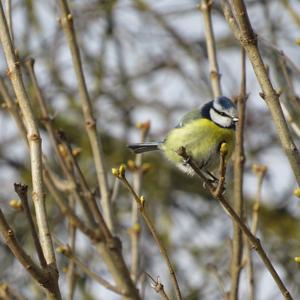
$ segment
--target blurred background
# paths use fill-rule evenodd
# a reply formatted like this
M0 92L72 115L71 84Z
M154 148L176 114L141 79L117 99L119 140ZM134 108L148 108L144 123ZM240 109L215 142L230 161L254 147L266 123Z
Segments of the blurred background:
M200 1L186 0L138 1L118 0L78 1L68 1L72 11L86 79L103 145L110 190L117 184L110 172L111 168L135 159L126 146L129 142L139 142L142 134L136 125L148 121L152 124L146 140L160 140L179 120L184 113L212 99L202 14L198 7ZM147 171L143 176L141 193L146 199L157 229L175 264L184 299L223 299L230 286L229 270L231 253L232 222L217 203L204 192L200 180L183 175L167 162L160 153L144 154L143 162ZM293 258L300 255L300 202L293 194L296 185L292 171L279 143L268 109L259 94L260 89L251 66L247 60L247 102L245 132L245 174L244 195L250 223L251 209L258 188L256 175L252 171L252 164L263 164L268 168L263 182L258 224L258 235L271 259L295 299L300 298L300 268ZM11 2L15 44L22 62L29 57L35 58L35 69L39 84L53 118L55 128L63 130L73 147L80 149L79 162L92 190L99 195L91 152L80 105L77 85L69 49L59 22L59 9L55 1L16 1ZM300 6L298 1L281 0L271 1L247 0L246 4L252 24L259 37L259 46L275 87L282 93L280 100L293 118L295 128L300 121L299 113L300 41ZM31 181L28 149L0 96L0 204L16 233L18 239L30 253L33 246L24 215L9 205L10 200L17 198L12 183L21 182L30 185ZM234 99L239 95L241 78L241 51L223 16L219 1L214 1L212 15L223 94ZM7 283L30 299L42 299L42 292L14 258L4 244L0 242L1 281ZM167 291L170 287L168 272L148 231L142 224L140 259L140 271L146 271L154 277L159 276ZM117 234L122 238L124 254L129 262L130 244L129 231L131 224L131 197L121 185L114 203L114 215L117 226ZM253 254L257 300L280 299L279 291L255 254ZM120 299L95 283L78 270L75 299ZM60 176L61 172L48 136L45 130L28 75L24 67L24 79L42 135L44 153L53 170ZM110 278L90 243L78 231L76 243L78 256L93 270ZM67 222L48 194L47 205L51 229L58 240L66 241L68 235ZM66 284L64 270L68 259L57 253L60 271L60 284L63 295ZM142 278L146 299L159 299L150 286L150 280ZM227 197L230 201L234 182L230 165L226 179ZM246 273L242 271L240 299L247 299ZM3 52L0 48L0 74L5 77L6 65ZM299 146L299 135L291 128L295 143ZM9 82L5 79L9 92L13 95Z

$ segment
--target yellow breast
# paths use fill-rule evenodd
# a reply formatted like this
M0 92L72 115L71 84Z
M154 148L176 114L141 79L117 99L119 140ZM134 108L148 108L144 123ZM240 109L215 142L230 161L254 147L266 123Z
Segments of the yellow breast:
M235 131L231 128L222 128L210 120L206 119L198 119L187 124L183 127L173 129L166 138L161 148L164 152L167 158L173 162L178 163L182 161L182 158L177 155L176 151L182 146L186 148L187 153L201 165L207 164L207 169L212 170L218 166L219 156L219 147L224 141L228 147L228 152L227 159L230 157L234 149L235 141Z

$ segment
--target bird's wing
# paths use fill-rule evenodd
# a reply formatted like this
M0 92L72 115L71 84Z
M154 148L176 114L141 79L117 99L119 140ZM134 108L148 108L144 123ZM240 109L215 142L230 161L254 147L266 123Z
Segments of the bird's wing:
M201 110L197 109L193 110L184 115L176 127L176 128L180 128L187 124L188 123L196 119L201 118Z
M193 110L184 115L177 126L176 127L176 128L180 128L194 120L197 119L203 118L210 119L210 116L209 111L213 104L213 100L209 102L205 103L201 108Z

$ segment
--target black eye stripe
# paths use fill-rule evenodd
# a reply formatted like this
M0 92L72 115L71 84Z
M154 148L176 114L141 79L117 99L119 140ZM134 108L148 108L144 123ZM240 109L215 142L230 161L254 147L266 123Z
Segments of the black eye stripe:
M222 116L224 116L230 118L232 118L230 116L225 113L218 110L214 107L211 108L214 110L214 111Z

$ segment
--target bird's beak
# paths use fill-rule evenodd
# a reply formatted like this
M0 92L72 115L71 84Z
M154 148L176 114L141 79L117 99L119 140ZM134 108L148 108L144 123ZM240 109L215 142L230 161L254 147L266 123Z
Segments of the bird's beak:
M239 121L239 118L237 117L233 117L232 120L235 124L236 123Z

